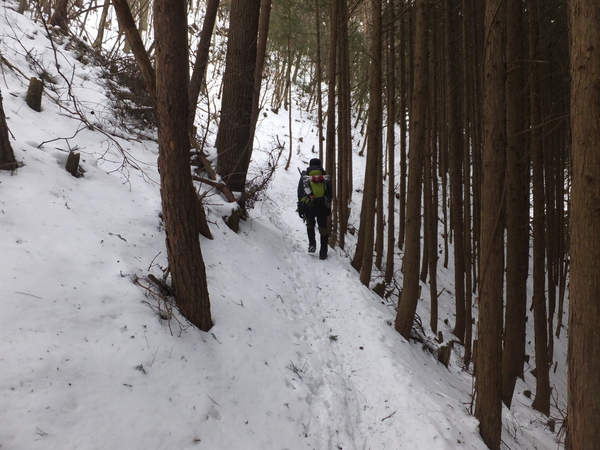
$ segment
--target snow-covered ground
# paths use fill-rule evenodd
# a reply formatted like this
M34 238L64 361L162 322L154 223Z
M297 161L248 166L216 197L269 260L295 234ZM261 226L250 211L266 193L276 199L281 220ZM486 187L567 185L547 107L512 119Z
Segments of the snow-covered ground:
M176 312L170 322L161 318L166 308L144 290L149 272L160 278L167 263L160 209L156 142L110 137L84 127L71 112L75 106L60 75L52 97L61 97L64 109L45 96L41 114L29 109L24 100L28 80L37 64L27 64L27 52L50 73L56 73L54 53L42 27L13 12L17 4L7 1L0 10L0 52L17 71L2 63L1 90L16 157L25 164L14 173L0 171L0 298L3 306L0 316L0 448L13 450L56 449L207 449L212 450L319 449L486 449L470 411L473 379L454 354L448 369L418 343L406 341L393 330L394 308L360 283L346 253L331 249L326 262L308 252L304 225L295 212L296 167L305 167L316 139L314 124L298 110L295 114L293 135L297 138L290 170L283 170L287 149L264 199L257 203L237 235L227 228L220 214L224 200L216 193L208 197L208 215L214 240L202 239L215 327L206 333L190 327ZM518 386L513 410L504 410L504 444L507 449L560 449L540 416L532 412L523 391L535 387L530 373ZM57 47L61 67L86 117L95 125L111 123L97 67L79 64L63 44ZM261 119L254 165L266 163L269 143L277 136L286 142L287 116L284 111ZM452 325L452 273L440 267L441 317ZM84 178L74 178L63 169L69 148L81 152ZM559 401L564 403L564 336L556 348L560 367L553 376ZM425 285L419 312L427 323L427 289ZM363 159L355 157L356 183L361 183ZM451 327L441 324L446 337Z

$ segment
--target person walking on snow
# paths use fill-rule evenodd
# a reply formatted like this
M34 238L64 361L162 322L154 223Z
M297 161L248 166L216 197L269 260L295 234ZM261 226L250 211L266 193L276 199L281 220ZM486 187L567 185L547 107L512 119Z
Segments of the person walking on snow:
M308 239L309 243L308 252L312 253L316 252L316 238L315 225L318 225L320 240L319 258L324 261L327 257L329 231L328 222L328 218L331 213L332 195L332 190L330 178L326 173L319 158L312 158L309 163L309 167L301 173L297 191L298 199L298 212L300 217L306 222Z

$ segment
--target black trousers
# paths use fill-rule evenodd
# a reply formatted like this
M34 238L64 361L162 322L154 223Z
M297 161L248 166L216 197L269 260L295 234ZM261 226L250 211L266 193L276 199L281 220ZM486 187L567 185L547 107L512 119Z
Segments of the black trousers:
M328 238L329 234L328 217L330 214L330 209L323 207L313 207L308 209L304 216L306 221L308 239L310 245L316 246L316 236L315 227L317 224L320 236L320 255L323 256L327 254Z

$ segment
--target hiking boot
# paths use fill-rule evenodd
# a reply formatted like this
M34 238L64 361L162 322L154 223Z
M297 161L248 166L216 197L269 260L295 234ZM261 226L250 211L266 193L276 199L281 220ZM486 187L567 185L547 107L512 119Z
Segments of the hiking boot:
M327 257L328 245L328 236L326 235L321 235L320 238L320 245L319 258L324 261Z
M315 253L316 249L316 245L315 230L314 226L310 227L311 226L307 226L307 231L309 244L308 251L310 253Z

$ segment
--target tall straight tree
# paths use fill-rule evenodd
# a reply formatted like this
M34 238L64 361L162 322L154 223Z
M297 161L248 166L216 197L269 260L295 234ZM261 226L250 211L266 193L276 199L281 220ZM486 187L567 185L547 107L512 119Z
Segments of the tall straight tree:
M379 87L371 95L375 93L379 94L379 99L375 102L375 109L379 109L377 120L378 125L376 133L377 141L377 169L375 225L375 265L378 270L382 269L385 235L385 212L383 199L384 195L384 188L383 181L385 177L384 170L385 170L384 155L382 143L382 138L383 124L382 120L383 106L383 90L382 88L384 80L383 63L382 2L380 0L377 5L373 5L372 17L377 13L379 17L373 17L372 20L377 21L373 28L374 33L379 36L377 42L372 42L372 49L377 53L372 59L379 58L377 63L372 62L369 67L370 71L375 65L379 70L377 77L379 80Z
M483 90L483 175L481 213L479 304L478 336L476 370L476 399L475 416L480 422L480 432L484 441L491 450L500 450L502 423L502 342L503 320L503 285L504 269L502 220L505 153L506 149L505 122L505 0L485 0L485 21L486 39L484 43Z
M530 145L532 158L533 182L533 302L536 374L536 395L532 407L548 416L550 409L550 397L551 391L549 381L548 341L546 304L545 255L546 248L545 231L545 214L546 208L544 190L544 154L541 131L541 99L540 78L537 60L538 51L539 7L538 0L528 0L529 44L529 70L531 133Z
M400 78L399 82L400 88L399 98L400 102L398 115L400 132L400 155L398 184L399 186L398 248L402 249L405 241L406 209L407 161L407 116L408 106L407 104L409 96L408 81L407 58L407 54L411 54L412 44L410 36L409 28L410 17L412 13L412 8L405 7L405 2L401 1L400 7L402 12L399 18L400 36L398 48L399 60L399 74Z
M517 377L523 373L526 336L526 323L527 283L529 264L529 168L525 150L524 129L525 122L523 93L524 89L524 78L523 61L525 61L523 43L523 5L521 0L507 0L507 66L506 93L507 111L506 115L507 153L507 172L506 225L507 229L506 300L503 360L503 401L510 408Z
M254 140L256 124L258 119L260 106L260 93L263 76L263 72L267 51L267 40L268 36L271 10L271 0L261 0L261 5L259 21L259 31L257 47L257 55L255 68L253 97L251 118L250 135L247 144L251 146Z
M388 0L386 4L387 10L383 17L387 17L385 47L386 61L387 139L388 165L389 169L388 178L388 195L387 250L384 279L387 285L392 281L394 271L395 221L395 155L396 147L395 143L396 121L396 96L395 57L396 53L395 20L396 16L395 11L395 0Z
M323 112L322 89L322 81L323 69L321 47L321 23L322 19L319 4L320 0L314 0L315 26L316 35L315 74L317 101L318 147L318 152L319 158L322 162L324 160L323 129Z
M338 246L343 249L345 245L345 236L347 231L350 212L349 206L352 198L352 148L351 101L350 66L348 26L349 16L347 0L337 0L338 6L338 41L337 46L339 55L337 72L338 76L338 121L337 174L335 170L335 160L328 152L327 165L327 171L334 176L337 187L335 192L337 205L334 212L332 228L334 232L338 230Z
M251 157L252 145L249 141L251 136L251 122L254 88L255 69L257 53L257 41L261 0L232 0L231 4L229 32L225 71L223 77L223 92L220 122L215 144L218 154L218 172L232 191L243 192L245 187L247 172Z
M438 312L438 301L437 272L438 250L437 228L438 224L437 213L439 205L437 191L435 188L437 155L433 127L429 125L426 135L426 151L424 161L424 194L423 198L424 202L424 227L425 243L423 251L423 264L426 268L429 275L430 299L430 307L431 311L430 320L430 326L432 331L437 334ZM431 105L434 99L430 97L429 104Z
M155 0L154 5L154 15L156 38L156 59L157 63L156 86L157 109L159 121L159 156L158 161L161 183L161 195L167 242L167 250L170 270L177 303L182 312L189 321L204 331L208 331L212 325L209 297L204 264L200 247L196 216L197 198L192 182L190 167L189 139L187 130L188 108L188 77L187 2L183 0Z
M369 67L369 109L367 129L367 160L365 168L365 178L363 198L360 218L361 218L357 251L352 262L353 267L360 271L360 280L364 285L369 286L373 264L373 255L375 216L375 209L378 190L377 186L381 181L381 168L380 164L382 148L382 42L382 9L380 0L370 0L370 39L371 43L370 50L371 59ZM376 207L381 208L381 204Z
M200 38L197 49L195 62L193 68L188 90L189 102L189 112L190 132L193 126L196 110L199 95L204 78L208 61L211 40L218 10L220 0L207 0L203 27L200 34Z
M465 259L465 304L466 308L465 345L464 361L468 366L472 358L473 329L472 312L472 296L475 290L477 265L474 256L477 252L477 240L475 224L478 220L478 204L476 200L479 190L478 164L481 145L480 118L481 114L480 103L480 94L481 78L479 74L479 63L482 59L482 53L477 36L482 23L483 9L477 7L481 3L477 0L462 0L463 67L463 111L465 135L463 153L464 205Z
M600 90L598 84L600 69L600 3L596 0L571 0L568 4L570 44L572 161L573 175L570 222L571 232L571 262L568 357L568 373L567 450L600 449L600 360L597 356L600 348L600 334L597 327L600 322L600 279L597 268L597 262L600 258L600 154Z
M484 38L488 33L485 23L486 4L479 0L467 0L464 20L467 21L466 28L468 44L468 50L464 55L468 62L465 74L466 82L469 87L470 97L466 100L470 105L468 119L471 125L470 147L471 169L471 188L472 230L471 234L472 240L471 248L474 262L471 266L472 270L473 292L477 289L479 265L480 256L481 214L482 159L483 145L483 78L481 64L484 58ZM464 196L466 200L470 196Z
M339 7L340 0L333 0L329 2L329 24L330 28L329 37L329 47L327 61L327 81L328 85L327 100L327 121L325 135L325 152L327 157L326 168L330 175L334 175L330 168L334 166L336 130L336 75L338 67L339 31L338 23L340 14ZM334 206L338 210L333 212L334 218L339 217L341 222L343 212L344 202L341 194L339 197L334 200ZM335 187L333 184L334 194L336 194ZM340 236L341 240L343 240L344 236ZM339 243L343 247L342 241Z
M460 340L464 342L466 321L465 288L465 260L463 210L463 182L462 167L463 135L459 125L460 121L460 91L458 81L458 67L459 61L448 54L445 59L446 63L445 69L446 79L446 118L448 130L448 164L450 176L451 196L451 220L454 238L454 263L455 303L456 322L453 332ZM447 52L456 52L458 47L458 17L457 10L460 0L448 0L444 2L445 32L445 40Z
M416 24L413 86L410 111L409 170L407 188L406 237L405 253L403 259L404 271L402 295L400 301L395 322L395 328L405 339L409 340L416 311L419 295L420 232L421 228L421 205L424 152L426 144L426 126L428 79L428 12L429 0L416 0Z

